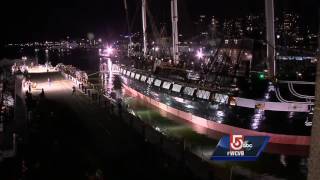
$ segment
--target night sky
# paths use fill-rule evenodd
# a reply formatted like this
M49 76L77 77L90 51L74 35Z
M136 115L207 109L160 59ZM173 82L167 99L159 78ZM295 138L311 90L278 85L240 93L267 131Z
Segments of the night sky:
M123 0L85 0L69 1L65 0L35 1L13 1L0 2L1 32L1 43L30 41L37 40L58 40L66 37L77 38L86 37L87 32L92 32L98 37L105 39L111 39L126 31L126 21ZM201 14L214 15L223 18L227 17L231 18L253 13L264 13L264 0L179 0L179 11L181 28L189 28L191 22ZM317 28L317 14L319 3L317 0L275 0L276 6L276 14L284 10L292 10L300 13L303 17L305 22ZM149 5L155 21L170 23L170 0L149 0ZM129 8L129 18L133 25L132 28L134 32L140 30L140 22L141 12L135 7L139 4L139 0L127 0Z

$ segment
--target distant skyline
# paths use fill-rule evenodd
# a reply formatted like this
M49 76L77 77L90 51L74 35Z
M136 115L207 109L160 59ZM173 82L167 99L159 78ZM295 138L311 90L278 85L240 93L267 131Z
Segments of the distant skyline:
M46 40L58 40L67 36L74 38L78 38L85 37L88 32L92 32L98 37L105 39L113 39L117 38L119 34L126 33L127 29L123 0L93 0L87 1L83 0L73 1L52 0L45 3L42 1L27 1L18 2L16 1L2 2L0 14L1 20L1 43L28 41L32 41L37 40L41 41ZM231 18L253 13L264 13L264 0L219 0L178 0L179 4L180 28L190 28L192 21L201 14L212 15L222 18L227 17ZM276 10L275 8L276 15L285 10L294 11L300 14L304 20L314 28L318 27L318 18L317 13L319 6L318 0L306 0L302 1L296 0L275 0ZM149 0L149 6L155 21L170 23L170 0ZM139 6L140 0L127 0L128 2L130 19L134 31L140 31L141 18L141 13L137 6Z

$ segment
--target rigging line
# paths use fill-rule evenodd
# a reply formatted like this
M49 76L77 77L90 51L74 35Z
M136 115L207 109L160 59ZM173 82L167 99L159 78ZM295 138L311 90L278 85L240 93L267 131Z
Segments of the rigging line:
M288 88L291 94L299 98L305 99L305 98L300 96L296 94L292 91L291 83L288 83Z
M131 33L129 18L128 11L127 0L124 0L125 11L126 17L127 27L129 29L127 29L130 37Z
M217 75L215 79L214 80L214 81L218 81L219 82L219 86L221 86L221 82L223 78L224 74L223 73L224 67L227 66L223 63L227 61L227 56L224 52L222 59L223 58L220 62L218 62L216 74L220 76L219 77L219 78L217 78L218 76Z
M218 47L215 53L212 58L212 61L211 59L209 66L208 64L209 68L207 75L209 75L209 72L211 72L213 68L213 66L217 60L218 57L217 57L223 45L223 43L221 42Z
M97 71L97 72L87 75L88 77L96 74L100 73L100 71Z
M130 25L130 29L132 30L135 24L139 11L141 6L140 1L138 1L135 12Z
M240 45L241 49L240 52L238 54L235 69L234 67L234 72L233 76L235 77L237 73L238 68L239 70L240 65L241 61L240 63L241 59L240 61L241 55L242 54L244 50L243 46L245 45L243 45L244 43L245 42L241 41L241 47Z
M286 100L285 100L280 96L279 95L278 89L276 87L275 92L277 98L280 102L284 102L287 103Z
M146 6L147 14L147 18L148 16L151 26L153 35L155 39L158 39L160 37L159 32L155 24L154 18L150 11L149 6Z
M315 82L301 81L290 81L280 80L277 82L282 83L289 83L298 84L311 85L315 85Z
M281 97L280 92L278 88L276 87L275 89L275 93L277 98L280 102L289 103L290 103L290 102L282 98L282 95Z
M304 96L302 96L298 94L296 94L294 90L292 88L291 84L288 84L288 87L291 94L297 97L302 99L311 100L312 98Z
M293 84L289 83L288 84L288 88L291 94L299 98L305 99L305 97L297 95L293 90L292 92L292 86L291 85Z
M292 83L288 83L288 86L291 93L296 96L300 98L313 99L316 97L314 96L312 96L300 94L295 91Z
M314 105L314 103L310 102L304 102L290 101L286 100L282 97L280 93L279 88L276 87L275 89L275 93L278 100L285 103L289 103L302 104L310 105Z

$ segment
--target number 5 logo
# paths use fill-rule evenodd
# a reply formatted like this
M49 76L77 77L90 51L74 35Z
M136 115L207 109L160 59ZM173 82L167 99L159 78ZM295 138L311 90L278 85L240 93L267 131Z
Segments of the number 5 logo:
M242 149L243 145L243 136L241 135L230 135L230 150L233 150L238 151Z

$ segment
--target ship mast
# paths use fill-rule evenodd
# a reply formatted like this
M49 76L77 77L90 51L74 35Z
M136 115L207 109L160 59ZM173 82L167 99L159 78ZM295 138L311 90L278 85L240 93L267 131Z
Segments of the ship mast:
M268 70L269 74L273 79L276 75L276 70L275 51L275 39L274 20L274 0L265 0L265 7L266 25L266 31L267 49L267 58Z
M146 11L146 5L147 7L146 0L142 0L142 18L143 34L143 53L145 57L147 53L147 34L146 30L147 26Z
M128 56L130 55L130 51L132 43L131 31L129 23L129 19L128 10L127 2L128 1L124 0L124 4L125 8L126 18L128 33L129 40L128 51Z
M177 64L179 60L178 40L178 15L177 0L171 0L171 7L172 25L172 36L173 46L172 50L174 63Z

